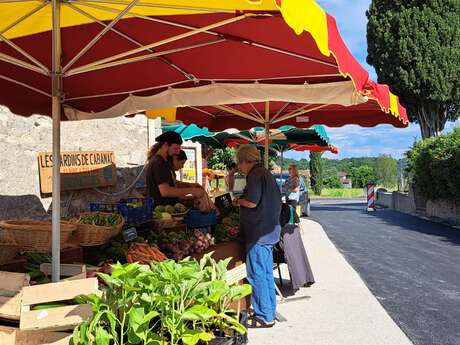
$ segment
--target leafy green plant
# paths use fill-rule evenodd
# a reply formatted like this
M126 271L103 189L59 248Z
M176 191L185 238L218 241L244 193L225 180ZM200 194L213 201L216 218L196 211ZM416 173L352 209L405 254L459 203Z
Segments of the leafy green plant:
M107 286L101 297L93 295L80 297L82 301L91 304L93 309L93 317L74 329L73 345L85 345L89 344L104 345L142 344L147 345L179 344L192 345L209 342L217 334L221 336L231 335L235 332L244 334L247 329L238 321L235 311L230 309L230 303L250 294L251 290L250 285L228 285L225 280L229 259L216 262L209 253L198 262L188 258L178 262L172 260L156 263L152 263L150 267L136 264L117 264L112 266L112 275L100 274Z
M409 165L409 170L413 176L413 180L417 188L425 198L435 200L435 199L460 200L460 176L458 172L460 169L460 129L457 128L450 134L424 140L416 142L411 150L406 155Z

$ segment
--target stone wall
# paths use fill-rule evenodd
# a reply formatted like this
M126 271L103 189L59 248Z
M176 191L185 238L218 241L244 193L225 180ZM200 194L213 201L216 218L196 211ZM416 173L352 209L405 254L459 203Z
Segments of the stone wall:
M0 219L15 218L26 218L40 219L49 217L51 198L40 198L37 157L38 151L52 151L52 123L50 118L41 116L33 116L26 118L13 115L5 108L0 108ZM132 183L146 159L148 146L155 135L155 127L152 123L148 126L146 117L141 115L131 118L121 118L72 122L63 122L61 126L61 150L65 151L91 150L114 151L118 173L118 185L103 190L107 192L117 192ZM89 201L96 200L117 200L130 194L128 193L112 197L104 196L94 191L62 192L62 201L63 213L68 209L71 213L76 212L87 207Z
M386 192L381 190L377 190L376 196L376 204L387 208L394 208L393 201L393 193L389 192Z
M449 223L457 225L460 225L460 204L453 202L455 201L441 200L432 201L434 200L428 200L426 204L426 212L427 216L434 218L440 219Z
M393 201L394 209L401 212L405 213L409 213L411 214L415 213L416 209L414 201L410 194L411 193L393 192Z

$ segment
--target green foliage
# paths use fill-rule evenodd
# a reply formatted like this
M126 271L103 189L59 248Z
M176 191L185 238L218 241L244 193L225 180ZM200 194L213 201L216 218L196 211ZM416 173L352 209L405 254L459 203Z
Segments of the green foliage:
M439 199L460 200L460 129L456 128L453 133L435 138L426 139L415 143L412 149L406 154L409 164L409 170L413 175L413 180L417 188L426 199Z
M234 162L234 150L228 147L224 149L216 149L213 153L207 160L208 167L212 169L225 170L227 166Z
M375 183L376 179L375 172L373 168L367 165L363 165L361 166L352 168L350 173L350 177L352 181L353 188L361 188L365 187L368 183Z
M382 155L378 158L377 158L375 170L378 184L388 188L394 188L397 183L397 160L393 159L390 155Z
M337 172L334 170L330 170L325 173L325 174L323 182L324 188L336 189L340 189L344 187L343 186L341 182L339 177L337 176Z
M362 165L367 165L373 168L376 166L377 157L354 157L352 158L347 158L339 160L335 159L331 159L323 158L324 165L326 171L333 170L337 172L345 172L349 175L353 167L358 167Z
M170 345L180 344L194 345L200 342L208 342L214 338L214 331L219 330L221 337L232 332L246 333L246 328L235 319L233 311L228 308L230 303L250 294L252 289L249 285L227 284L225 279L230 258L217 262L211 258L212 253L207 255L199 262L188 259L177 262L172 260L156 263L152 263L151 267L134 264L117 264L112 266L112 274L98 274L107 286L102 296L91 295L80 297L81 301L90 304L93 310L93 316L74 329L72 343L76 345L100 344L105 345Z
M383 0L373 0L367 15L369 20L367 28L368 52L367 62L375 67L379 81L391 85L392 91L399 95L403 103L407 108L411 120L420 123L423 138L440 134L447 120L457 119L460 111L460 62L460 0L397 0L393 1Z
M322 196L313 196L313 195L310 197L317 198L357 198L364 197L364 192L363 188L342 188L338 189L328 188L323 188L321 195Z
M297 165L299 170L308 170L309 168L309 162L308 160L303 158L304 159L297 160L288 158L284 158L283 161L283 170L286 172L290 164L295 164Z
M311 174L310 180L311 188L315 194L320 195L323 187L323 171L322 152L310 152L310 176Z

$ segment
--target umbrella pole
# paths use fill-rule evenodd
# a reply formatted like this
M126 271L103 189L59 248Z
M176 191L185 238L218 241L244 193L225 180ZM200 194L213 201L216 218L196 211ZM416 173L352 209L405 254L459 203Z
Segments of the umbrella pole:
M52 88L52 119L53 123L52 132L52 139L53 143L52 148L53 165L52 192L52 281L56 282L60 280L60 197L61 188L60 169L60 130L61 108L62 83L61 74L61 48L60 25L60 12L61 0L52 0L52 72L51 76Z
M284 151L282 148L280 151L281 158L281 162L280 171L281 178L282 180L283 166L283 155Z
M269 137L270 133L269 112L269 104L268 100L265 104L265 120L264 124L265 128L265 140L264 144L265 149L264 160L264 164L266 169L269 169Z

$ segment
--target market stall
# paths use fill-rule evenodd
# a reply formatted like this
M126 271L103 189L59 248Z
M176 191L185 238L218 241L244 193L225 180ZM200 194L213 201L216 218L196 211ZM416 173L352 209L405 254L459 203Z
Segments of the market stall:
M250 289L227 281L225 262L217 263L207 256L202 262L165 260L162 250L132 228L139 216L146 216L139 230L172 232L171 220L179 222L174 204L174 213L155 211L148 199L125 200L91 209L89 214L74 214L72 218L61 220L61 173L60 120L79 120L129 115L154 109L153 116L176 114L176 107L187 107L185 115L179 110L178 117L188 117L189 122L199 122L189 114L190 108L220 122L220 112L237 114L253 125L253 118L267 130L272 125L292 120L310 127L309 117L300 116L323 108L329 112L335 107L356 106L368 116L363 124L389 123L402 127L408 125L405 111L386 87L375 84L343 45L334 22L315 2L265 1L150 1L121 3L77 1L32 2L19 0L0 3L1 40L0 45L0 103L7 106L16 114L26 116L37 113L53 116L52 223L30 225L26 221L4 223L5 232L15 235L4 240L8 246L23 246L19 239L29 230L28 236L36 245L27 263L37 276L42 275L56 283L25 287L2 287L2 297L18 306L11 298L22 295L19 307L27 313L20 315L19 328L1 333L1 343L19 344L18 339L26 337L22 332L37 332L28 339L42 344L38 333L62 330L74 333L74 344L89 344L96 338L105 344L114 339L133 343L166 342L175 344L180 341L192 344L211 341L217 336L226 336L245 331L235 314L228 310L228 303L250 294ZM111 275L101 272L109 269L106 261L100 266L101 285L93 278L64 281L63 248L78 245L83 248L109 246L120 239L119 254L127 248L125 260L153 260L151 268L139 264L113 265ZM194 250L203 249L210 238L198 236L194 233L172 241L180 246L180 241L194 241ZM227 104L260 104L249 112L227 108ZM183 306L172 315L163 312L171 309L171 304ZM267 101L289 102L271 109ZM219 115L207 109L209 105L219 105ZM190 209L182 220L188 228L187 218L194 215ZM76 296L83 293L96 295L75 300ZM34 250L52 252L51 259ZM232 237L235 232L224 228L224 235ZM339 123L354 122L341 115ZM296 104L305 102L313 106L308 109ZM131 294L134 289L142 291L141 297ZM182 289L193 292L187 300ZM372 99L370 111L363 105ZM182 255L173 246L171 254ZM51 271L43 268L51 260ZM302 13L306 16L292 17L292 13ZM293 35L289 27L294 28L300 36ZM226 120L218 126L231 127ZM203 56L209 57L210 63L203 63ZM73 237L86 242L72 243ZM180 325L167 321L181 319ZM48 303L65 302L57 306ZM152 279L162 284L151 284ZM263 20L264 30L259 29Z

